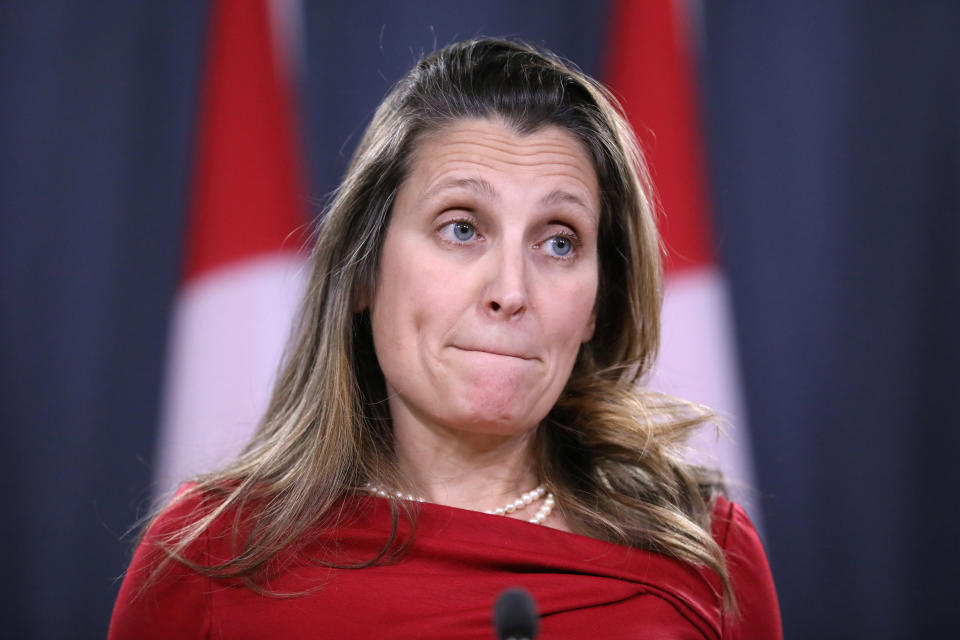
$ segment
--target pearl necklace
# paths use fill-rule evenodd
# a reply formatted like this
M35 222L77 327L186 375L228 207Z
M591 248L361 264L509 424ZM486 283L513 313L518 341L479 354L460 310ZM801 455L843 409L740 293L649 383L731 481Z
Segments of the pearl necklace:
M533 517L528 520L532 524L542 524L552 511L555 505L555 495L551 492L547 492L543 484L530 491L525 493L521 497L507 503L502 507L485 511L486 514L497 515L506 515L514 513L545 497L544 502ZM399 491L391 493L379 486L368 482L364 488L369 492L384 498L394 498L418 502L426 502L425 498L404 493Z

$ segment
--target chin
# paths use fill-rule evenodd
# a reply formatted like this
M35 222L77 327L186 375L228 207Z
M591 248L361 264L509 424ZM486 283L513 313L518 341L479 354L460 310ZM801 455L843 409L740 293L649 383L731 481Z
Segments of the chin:
M469 406L465 407L458 422L467 431L500 435L516 435L533 429L546 414L529 410L530 405L529 401L519 401L513 393L506 397L475 396Z
M448 425L468 432L502 435L515 435L533 429L548 413L556 400L559 392L542 383L548 372L525 365L511 367L479 367L467 372L464 367L442 380L437 388L437 398L458 399L453 402L440 402L434 405L442 421Z

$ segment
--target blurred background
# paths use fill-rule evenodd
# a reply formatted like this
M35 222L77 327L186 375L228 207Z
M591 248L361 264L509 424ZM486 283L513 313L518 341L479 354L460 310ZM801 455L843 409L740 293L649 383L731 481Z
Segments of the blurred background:
M6 485L0 541L6 560L0 605L4 638L103 638L120 578L133 549L129 529L162 491L240 447L264 401L300 287L308 225L342 175L350 154L379 100L420 54L465 37L506 34L549 47L613 87L644 142L661 196L669 258L664 360L654 384L720 407L734 434L718 453L761 529L778 589L787 637L888 638L943 637L952 623L959 563L952 553L960 533L954 470L960 442L956 421L960 376L960 4L952 1L863 0L677 3L650 1L404 2L71 2L0 2L0 417Z

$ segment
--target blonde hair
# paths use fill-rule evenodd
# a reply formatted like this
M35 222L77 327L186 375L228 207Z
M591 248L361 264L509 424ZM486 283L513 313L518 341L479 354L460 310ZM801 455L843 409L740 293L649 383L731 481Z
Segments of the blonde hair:
M421 137L463 118L497 118L524 135L545 126L559 126L576 137L591 156L600 187L599 285L595 336L582 347L570 378L555 407L536 429L535 450L539 476L554 492L565 522L578 533L671 556L681 561L713 568L724 582L726 603L734 602L722 551L710 534L710 513L719 478L682 461L679 448L692 429L710 417L701 407L637 388L637 381L649 371L658 349L662 281L660 245L647 171L632 130L610 93L603 86L552 54L521 43L495 39L477 39L453 44L422 59L392 90L378 108L357 149L343 181L319 222L312 253L312 272L292 342L265 416L244 452L221 469L197 478L194 486L179 497L202 496L204 508L162 542L168 556L212 577L239 577L258 590L271 561L316 527L336 527L340 516L335 504L370 479L396 487L404 483L394 460L392 432L383 379L373 347L368 314L356 311L360 297L374 290L379 259L397 190L408 174L411 155ZM240 529L240 514L253 525L228 561L212 566L189 560L185 551L218 517L233 512L235 537ZM393 501L394 530L379 555L348 566L369 566L400 547L395 534L400 514L415 520L415 510L406 503ZM317 560L330 566L344 566L342 559L331 557Z

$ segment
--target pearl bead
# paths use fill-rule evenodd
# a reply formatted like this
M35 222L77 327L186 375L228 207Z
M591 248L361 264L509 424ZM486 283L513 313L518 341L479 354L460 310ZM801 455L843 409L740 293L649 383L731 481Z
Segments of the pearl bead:
M546 494L546 499L543 504L529 522L536 524L540 524L548 517L555 505L555 499L552 493L548 493L542 484L532 490L524 493L521 497L514 500L501 507L491 510L486 510L485 514L500 515L513 514L539 500ZM367 483L364 488L371 493L384 498L395 497L402 500L421 502L426 502L425 498L398 491L391 493L371 483Z

